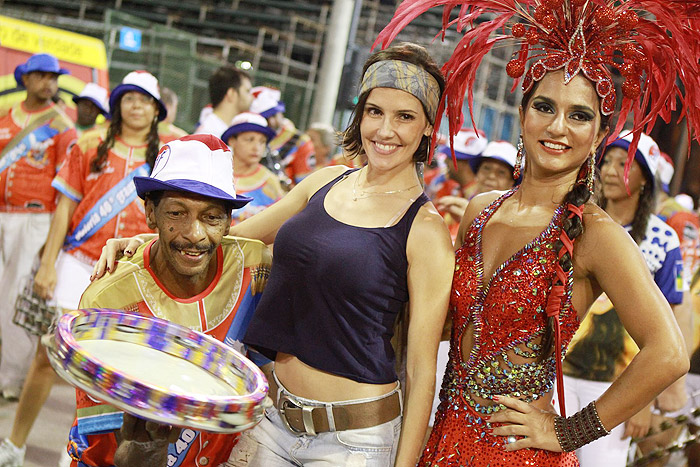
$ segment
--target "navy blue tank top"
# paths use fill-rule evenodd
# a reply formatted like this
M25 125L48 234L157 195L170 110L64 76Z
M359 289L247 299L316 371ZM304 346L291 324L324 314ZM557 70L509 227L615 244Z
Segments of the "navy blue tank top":
M413 220L419 209L428 199L424 193L414 201L398 223L386 228L368 228L349 225L334 219L325 211L324 200L331 187L352 171L347 171L317 191L303 210L285 222L278 231L274 245L273 265L267 285L243 341L273 360L279 351L293 355L314 368L364 383L386 384L397 380L394 352L390 342L397 317L408 300L406 243Z

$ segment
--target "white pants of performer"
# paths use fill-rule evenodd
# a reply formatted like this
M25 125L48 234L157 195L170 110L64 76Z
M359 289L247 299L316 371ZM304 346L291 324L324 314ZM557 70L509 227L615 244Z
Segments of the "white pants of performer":
M631 438L621 439L624 434L625 424L623 423L614 428L610 434L584 446L575 452L581 467L626 467ZM564 379L566 415L570 416L587 406L591 402L597 399L611 386L612 382L599 382L565 376Z
M12 323L16 300L21 280L31 273L32 266L39 250L46 240L50 225L51 215L47 213L12 213L0 212L0 333L2 340L0 358L0 388L19 392L35 352L36 338L27 333L24 329Z
M440 341L437 358L436 375L435 392L433 404L429 421L430 426L434 426L434 419L438 406L440 402L439 395L447 365L449 359L448 352L449 354L450 342L448 341Z
M73 310L78 309L81 296L86 288L90 285L90 276L92 272L93 266L82 261L68 253L61 251L55 264L57 277L54 298L57 307L66 310Z

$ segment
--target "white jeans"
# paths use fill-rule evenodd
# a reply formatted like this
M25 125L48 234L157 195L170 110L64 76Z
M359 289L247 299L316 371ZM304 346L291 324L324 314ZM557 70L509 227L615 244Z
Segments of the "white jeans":
M610 434L584 446L576 451L577 456L581 467L626 467L631 438L622 439L625 427L624 423L614 428ZM599 382L565 376L564 380L566 415L570 416L587 406L591 402L597 399L611 386L612 382Z
M21 279L31 273L32 267L39 250L47 238L52 214L44 213L12 213L0 212L0 333L2 340L0 359L0 388L20 389L22 385L35 351L36 339L20 327L12 323L13 316Z
M285 426L277 409L273 407L266 410L265 416L257 426L243 433L234 448L225 467L289 467L298 466L321 467L389 467L393 465L399 439L402 419L401 415L390 421L373 427L359 429L320 433L315 436L307 435L295 436ZM288 392L280 385L282 392L307 405L325 405L321 402L297 397Z

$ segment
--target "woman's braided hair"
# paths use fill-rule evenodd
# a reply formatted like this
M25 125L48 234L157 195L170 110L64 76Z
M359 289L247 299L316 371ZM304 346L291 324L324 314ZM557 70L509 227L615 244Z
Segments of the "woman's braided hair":
M590 199L592 195L588 188L586 181L590 165L587 159L579 170L576 181L561 203L566 207L561 219L562 232L573 242L584 230L582 219L579 215L585 205ZM544 335L541 342L541 350L537 360L542 361L554 352L555 338L555 330L558 324L558 316L548 316ZM562 240L557 239L553 247L559 258L559 265L566 274L573 268L573 259ZM524 94L521 103L522 109L527 109L530 99L539 85L538 81L528 92ZM601 115L600 131L605 131L609 129L610 116ZM595 184L596 173L592 174ZM555 277L552 285L559 279ZM600 153L601 148L597 148Z
M98 173L102 170L107 159L109 150L114 146L115 138L121 134L122 124L122 119L120 107L121 97L120 97L111 113L112 117L104 140L98 146L96 155L90 163L90 171L93 173ZM158 119L154 118L149 130L146 140L147 144L146 153L146 161L152 169L153 169L160 145L160 141L158 133Z
M567 207L572 206L582 207L589 201L591 194L585 182L580 182L586 178L587 171L586 162L579 173L577 181L564 198L563 203L567 208L562 216L562 230L569 238L572 241L580 235L584 231L582 219ZM541 361L551 354L555 345L554 338L557 316L548 316L546 329L541 342L541 352L538 358ZM559 263L564 272L568 274L573 266L573 259L570 254L566 249L562 240L557 239L554 245L554 249L557 253L564 252L559 259ZM582 171L584 173L582 180L581 175Z

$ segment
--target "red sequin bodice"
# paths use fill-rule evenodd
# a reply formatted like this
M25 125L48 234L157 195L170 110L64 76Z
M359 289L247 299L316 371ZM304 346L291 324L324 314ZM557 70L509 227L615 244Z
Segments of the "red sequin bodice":
M449 360L440 395L440 402L434 428L420 464L434 466L441 465L482 465L476 460L483 460L485 465L578 465L573 455L529 449L508 453L503 452L504 438L489 434L490 425L482 417L503 408L488 401L495 395L505 395L531 402L550 392L554 386L555 372L554 355L539 361L540 342L545 330L547 320L545 308L555 274L554 269L557 259L554 245L560 234L564 207L558 207L548 226L535 238L497 268L492 277L485 279L481 246L483 228L493 214L517 189L513 189L496 200L477 216L466 235L463 245L457 252L451 299L452 330ZM578 326L577 314L571 305L572 275L570 271L566 287L566 298L560 315L562 352L566 349ZM463 338L468 329L473 329L472 349L462 349Z

